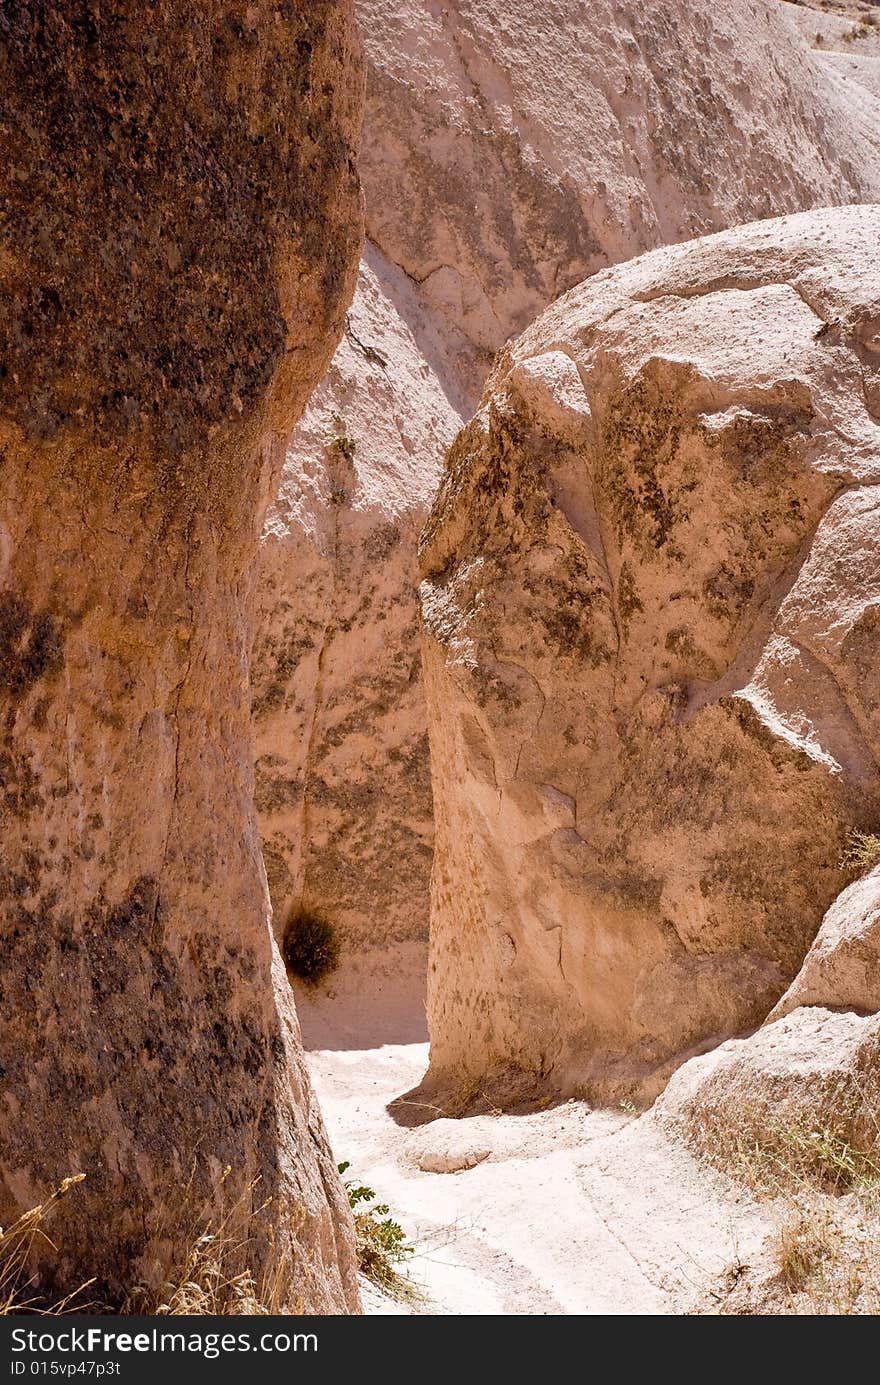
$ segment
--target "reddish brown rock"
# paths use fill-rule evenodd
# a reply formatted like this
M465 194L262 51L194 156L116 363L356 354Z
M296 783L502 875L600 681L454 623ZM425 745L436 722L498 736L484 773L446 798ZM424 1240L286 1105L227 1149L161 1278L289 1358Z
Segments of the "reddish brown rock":
M360 202L355 162L362 85L351 7L345 0L220 6L208 0L74 2L2 7L0 135L3 226L0 403L0 761L2 765L0 1103L0 1225L43 1198L67 1175L85 1173L34 1256L40 1289L57 1294L95 1276L91 1296L116 1305L136 1283L157 1284L181 1264L195 1235L223 1219L256 1283L277 1276L280 1304L324 1312L358 1306L349 1214L301 1059L296 1019L275 950L253 806L248 684L249 593L257 535L287 437L340 336L360 247Z

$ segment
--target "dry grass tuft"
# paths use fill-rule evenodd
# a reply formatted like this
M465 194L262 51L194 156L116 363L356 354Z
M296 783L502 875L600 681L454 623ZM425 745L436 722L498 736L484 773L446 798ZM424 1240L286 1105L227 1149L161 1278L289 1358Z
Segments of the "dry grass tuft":
M270 1209L271 1197L254 1207L259 1179L254 1179L216 1225L210 1223L190 1233L180 1262L158 1286L135 1285L118 1310L104 1303L86 1302L82 1296L96 1280L90 1279L73 1293L49 1306L34 1292L28 1265L38 1241L56 1250L44 1222L60 1199L86 1176L81 1174L66 1179L48 1200L26 1212L6 1230L0 1229L0 1316L19 1313L112 1312L149 1315L272 1315L304 1312L305 1296L292 1294L291 1285L303 1280L309 1269L294 1262L294 1237L287 1235L279 1247L271 1223L257 1222ZM253 1246L257 1238L269 1240L268 1267L257 1281L250 1266ZM194 1172L181 1196L191 1199ZM227 1166L220 1181L225 1182L231 1172Z
M804 1121L767 1119L765 1114L744 1110L742 1128L736 1131L726 1150L720 1149L720 1162L745 1181L756 1193L784 1194L794 1190L817 1189L833 1195L852 1189L869 1189L880 1184L880 1166L873 1155L853 1146L842 1132L827 1125L818 1129L810 1128Z
M121 1311L130 1314L157 1315L240 1315L257 1316L304 1312L304 1296L291 1297L291 1285L307 1271L293 1262L293 1237L285 1235L283 1245L278 1244L271 1221L260 1222L273 1203L270 1197L255 1206L260 1178L252 1180L218 1222L192 1228L184 1256L172 1273L157 1287L138 1285L131 1291ZM265 1270L257 1281L251 1268L254 1241L266 1237L271 1242ZM229 1178L232 1169L227 1165L221 1177L221 1185ZM184 1194L185 1201L191 1189L194 1173Z
M707 1310L724 1314L873 1315L880 1313L880 1114L869 1107L864 1095L851 1084L838 1092L834 1121L817 1122L806 1113L729 1103L702 1116L690 1133L702 1156L712 1165L746 1185L759 1198L774 1198L780 1222L765 1246L770 1268L738 1266L736 1275L724 1274L719 1290L709 1293L716 1306ZM857 1125L860 1130L859 1148L850 1139Z
M801 1097L750 1100L736 1092L713 1098L710 1094L688 1112L681 1124L682 1135L707 1163L745 1183L757 1196L787 1196L792 1193L815 1190L834 1195L849 1191L880 1189L880 1115L871 1094L858 1076L842 1077L833 1087L812 1092L812 1110Z
M795 1291L803 1290L819 1269L826 1258L832 1254L837 1234L832 1226L827 1208L814 1210L796 1206L791 1214L782 1222L771 1244L771 1250L777 1269L786 1288Z
M65 1179L46 1201L28 1210L6 1229L0 1228L0 1315L11 1315L24 1312L58 1314L68 1312L82 1312L92 1306L82 1301L81 1296L95 1280L89 1280L68 1296L48 1307L32 1290L29 1267L32 1253L39 1242L55 1248L44 1224L54 1208L70 1189L84 1180L85 1174L77 1174Z
M813 1200L797 1198L769 1245L776 1277L765 1286L762 1310L794 1315L877 1315L880 1311L880 1195L874 1190L833 1198L826 1196Z
M872 868L880 859L880 836L870 833L854 830L848 834L845 848L840 858L839 865L841 869L863 871Z

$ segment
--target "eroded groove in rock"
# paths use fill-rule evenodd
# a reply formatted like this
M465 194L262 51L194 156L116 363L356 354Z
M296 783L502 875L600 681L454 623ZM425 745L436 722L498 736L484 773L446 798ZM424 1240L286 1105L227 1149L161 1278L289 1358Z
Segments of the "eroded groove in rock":
M355 160L361 99L360 59L347 0L223 7L202 0L6 6L0 19L3 336L0 381L0 656L0 749L4 803L0 872L0 964L3 978L0 1224L41 1200L69 1174L84 1174L34 1258L41 1288L57 1295L95 1276L91 1296L115 1306L136 1283L155 1286L182 1265L194 1237L223 1218L257 1284L277 1273L281 1304L325 1312L357 1307L349 1214L302 1062L296 1019L270 934L268 901L253 808L248 677L250 566L284 442L341 334L362 236Z
M469 1078L608 1094L655 1092L686 1052L760 1023L796 973L826 909L847 880L839 860L850 828L872 829L879 812L874 679L865 677L880 587L874 500L880 475L880 432L863 399L860 324L878 310L880 284L871 252L880 228L877 207L811 213L753 225L649 255L598 275L563 298L498 359L478 414L456 440L422 545L422 608L437 825L429 983L432 1083L450 1086ZM836 332L819 332L806 296L835 302ZM547 701L536 723L531 680ZM761 639L747 661L735 661L757 632Z

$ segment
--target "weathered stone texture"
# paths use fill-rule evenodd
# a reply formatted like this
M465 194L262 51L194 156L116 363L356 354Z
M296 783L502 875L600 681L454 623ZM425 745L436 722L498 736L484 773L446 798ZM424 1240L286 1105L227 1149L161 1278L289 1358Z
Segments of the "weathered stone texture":
M850 829L872 830L879 815L875 613L880 607L877 511L880 478L878 208L858 206L759 223L652 254L595 276L552 307L498 361L477 416L456 440L423 542L422 605L437 828L429 984L432 1080L449 1083L494 1074L604 1093L655 1091L682 1055L761 1022L796 974L826 909L847 881L840 860Z
M251 572L259 527L287 435L336 347L362 242L356 159L362 78L351 7L345 0L259 0L246 6L193 1L9 4L0 13L0 287L0 664L0 759L3 799L0 887L0 1225L43 1198L67 1175L85 1173L51 1227L54 1242L36 1248L41 1287L57 1294L95 1275L94 1297L116 1304L135 1283L157 1283L186 1256L188 1239L226 1216L257 1281L281 1266L282 1302L322 1311L357 1307L350 1217L303 1066L295 1015L271 939L268 900L253 807L248 678Z

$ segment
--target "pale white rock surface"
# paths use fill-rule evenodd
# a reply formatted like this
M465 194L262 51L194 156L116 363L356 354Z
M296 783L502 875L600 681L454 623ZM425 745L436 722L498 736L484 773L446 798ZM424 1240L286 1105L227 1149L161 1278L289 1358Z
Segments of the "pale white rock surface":
M405 1123L438 1115L404 1096L421 1075L427 1056L424 1043L377 1045L365 1030L360 1050L329 1048L310 1052L310 1067L336 1151L352 1160L352 1173L388 1203L415 1249L401 1268L412 1293L405 1301L410 1312L463 1315L667 1315L688 1312L698 1296L740 1262L758 1263L774 1226L774 1212L707 1168L650 1115L635 1119L622 1111L593 1111L582 1101L570 1101L546 1110L478 1115L452 1123L441 1116L414 1132ZM416 1167L410 1153L417 1139L430 1148L433 1127L460 1126L460 1141L491 1151L488 1158L452 1174ZM364 1295L365 1313L386 1313L394 1308L376 1294Z
M413 1165L425 1172L440 1173L454 1173L473 1168L489 1157L492 1151L490 1144L473 1136L469 1131L467 1123L453 1119L443 1118L434 1121L411 1137L407 1144L406 1153Z
M880 174L880 114L844 84L832 82L776 0L548 0L465 0L414 7L408 0L359 0L358 11L369 64L363 164L368 237L419 284L429 307L489 355L530 322L552 298L599 268L663 243L682 240L754 218L830 203L876 199Z
M862 87L875 99L880 97L880 57L876 54L856 54L833 52L824 53L822 60L831 73L838 74Z
M839 895L824 917L819 931L797 976L771 1014L771 1019L784 1015L801 1006L825 1006L871 1013L880 1011L880 868L874 868L868 875L852 884Z
M499 358L477 415L455 442L423 542L422 599L436 822L428 1002L432 1054L428 1094L478 1080L499 1102L535 1087L609 1095L654 1094L686 1055L761 1022L795 976L826 910L847 881L838 863L850 829L872 830L878 817L877 614L880 609L880 352L880 276L876 261L880 207L852 207L757 223L652 254L599 274L559 301Z
M880 96L880 6L866 4L853 6L841 5L836 13L827 9L782 1L781 10L810 46L817 66L831 76L839 97L841 79L861 86L875 98ZM870 115L873 106L864 106L863 99L857 91L851 91L842 98L858 105Z

